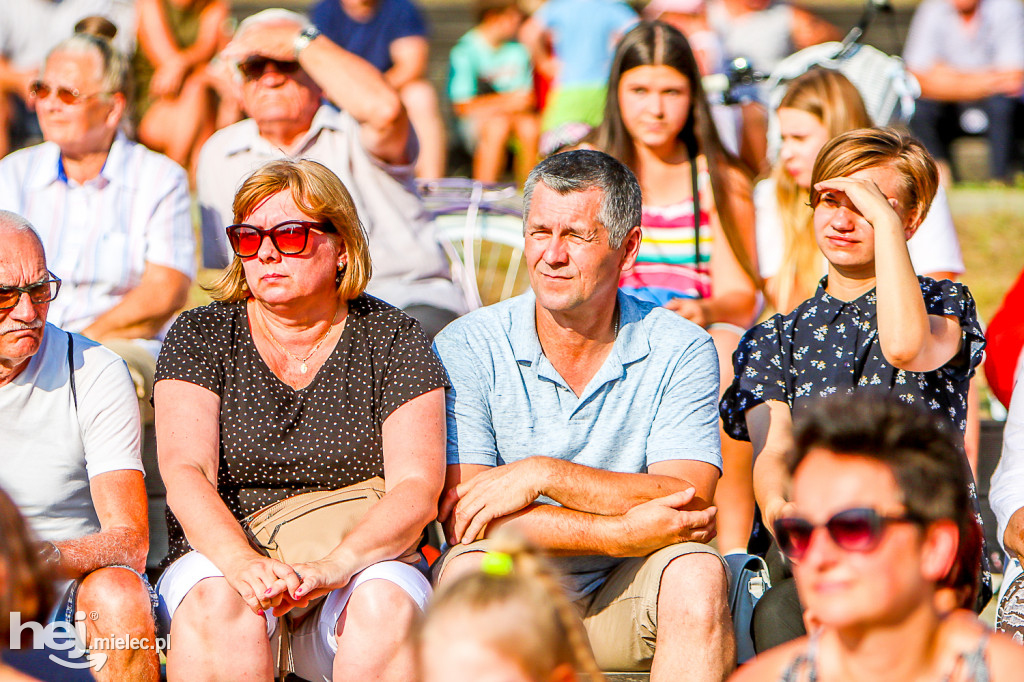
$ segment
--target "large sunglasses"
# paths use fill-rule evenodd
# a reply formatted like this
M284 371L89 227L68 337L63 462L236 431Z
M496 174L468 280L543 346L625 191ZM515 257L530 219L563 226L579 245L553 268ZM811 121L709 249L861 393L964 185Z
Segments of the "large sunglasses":
M238 257L245 258L256 255L265 237L269 237L275 249L283 255L294 255L302 252L306 246L310 230L315 229L322 232L337 232L330 222L316 222L296 220L288 220L265 230L246 224L234 224L225 229L233 251Z
M10 309L17 306L22 294L27 294L33 304L43 304L54 300L59 292L61 280L47 270L50 279L24 286L0 286L0 309Z
M253 56L239 63L237 67L246 81L254 81L260 79L264 74L268 66L272 64L277 72L284 75L288 75L296 73L300 69L300 64L296 61L283 61L262 56Z
M32 98L39 101L46 100L53 92L62 103L68 105L76 105L82 102L105 93L102 91L83 96L78 89L61 86L54 86L37 79L29 85L29 93Z
M876 548L881 540L887 524L905 522L914 523L918 521L909 515L893 516L883 515L871 508L853 508L838 512L822 525L816 525L805 519L797 517L786 517L778 519L774 525L775 536L781 550L791 559L800 560L807 554L814 532L817 528L824 527L835 544L843 550L857 552L868 552Z

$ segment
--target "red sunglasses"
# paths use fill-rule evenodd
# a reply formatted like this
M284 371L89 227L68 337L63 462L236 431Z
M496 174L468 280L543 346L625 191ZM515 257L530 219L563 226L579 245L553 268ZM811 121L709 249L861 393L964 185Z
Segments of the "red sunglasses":
M857 552L867 552L876 548L881 540L886 527L893 523L917 523L918 520L908 515L892 516L883 515L871 508L853 508L838 512L823 524L816 525L805 519L797 517L780 518L773 524L776 540L784 554L794 560L801 560L807 553L815 530L824 527L835 544L843 550Z
M236 224L225 228L232 249L237 256L244 258L256 255L265 237L269 237L275 249L283 255L294 255L302 252L306 246L310 230L315 229L322 232L337 232L331 222L317 222L297 220L288 220L265 230L248 224Z

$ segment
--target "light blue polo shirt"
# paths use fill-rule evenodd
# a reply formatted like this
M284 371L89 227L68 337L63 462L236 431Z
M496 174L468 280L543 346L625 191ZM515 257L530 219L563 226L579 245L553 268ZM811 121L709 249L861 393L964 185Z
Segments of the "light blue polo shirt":
M447 464L501 465L541 454L600 469L630 473L645 472L651 463L669 460L696 460L722 467L718 422L719 367L712 339L703 329L668 310L619 292L620 330L610 355L578 398L542 353L536 330L535 297L530 293L471 313L450 324L435 340L435 349L448 372L453 388L447 392ZM559 558L559 567L568 577L573 599L595 590L620 559L593 556Z

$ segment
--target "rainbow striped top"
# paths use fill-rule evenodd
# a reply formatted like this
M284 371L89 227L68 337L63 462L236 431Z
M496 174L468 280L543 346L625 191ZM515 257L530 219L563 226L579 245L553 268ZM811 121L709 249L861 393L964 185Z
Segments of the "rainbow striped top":
M701 210L699 236L699 260L694 227L693 202L689 199L667 206L643 206L642 218L643 235L637 260L633 268L625 272L620 280L620 287L635 297L662 305L674 298L709 298L711 293L710 257L713 237L709 210L710 202L705 200L708 175L702 171L699 178L700 186Z

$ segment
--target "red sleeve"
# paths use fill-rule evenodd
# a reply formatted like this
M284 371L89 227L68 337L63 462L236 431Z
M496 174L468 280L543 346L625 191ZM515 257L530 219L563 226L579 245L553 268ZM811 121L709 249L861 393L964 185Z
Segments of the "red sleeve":
M1024 346L1024 271L1022 271L1017 280L1007 293L999 309L994 316L986 331L987 346L984 370L987 381L993 393L1004 406L1008 406L1013 388L1014 374L1021 351Z

